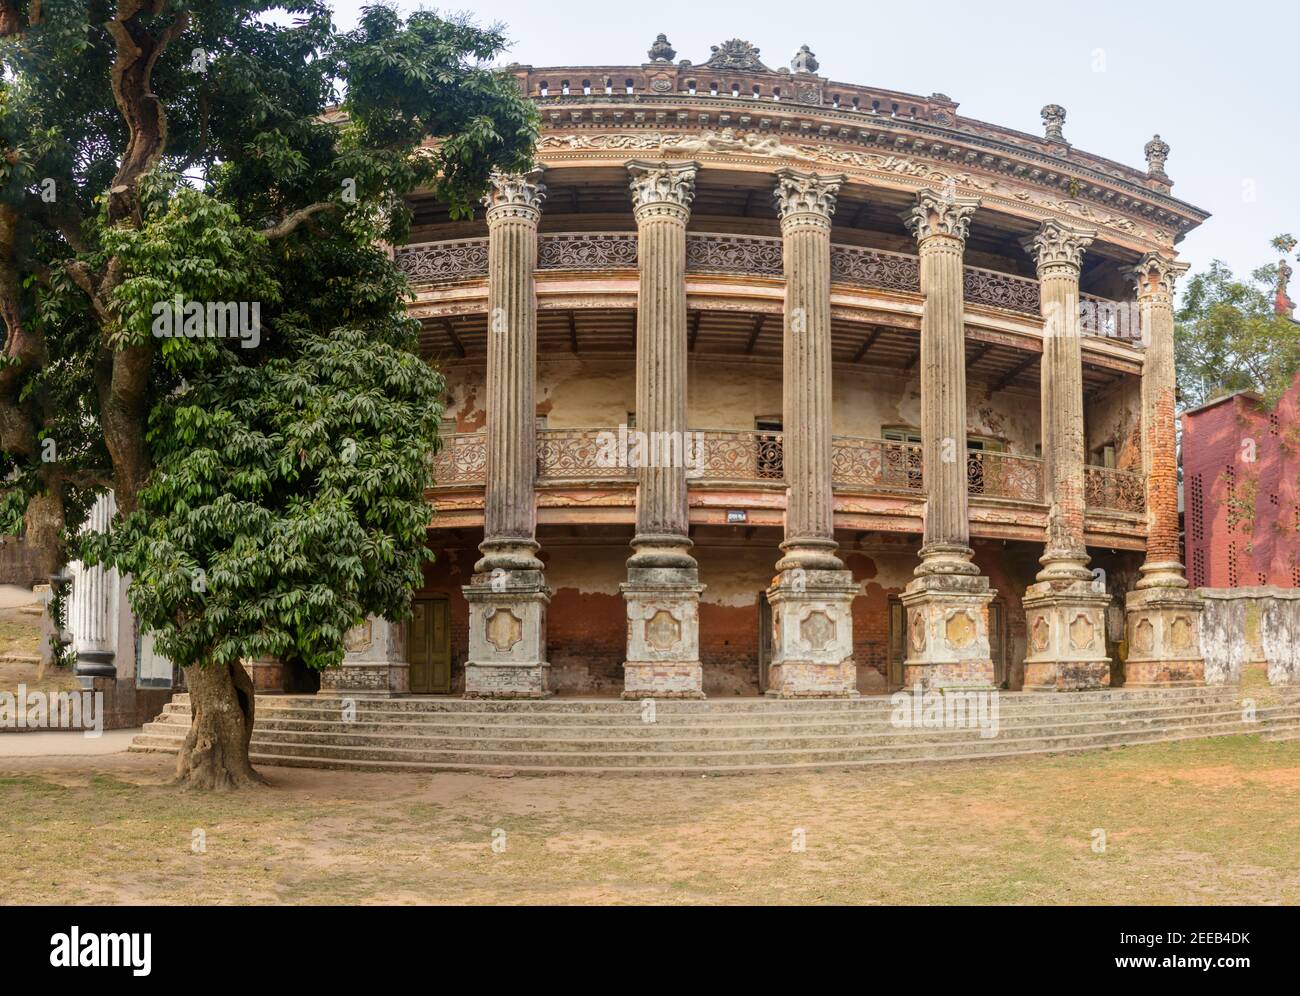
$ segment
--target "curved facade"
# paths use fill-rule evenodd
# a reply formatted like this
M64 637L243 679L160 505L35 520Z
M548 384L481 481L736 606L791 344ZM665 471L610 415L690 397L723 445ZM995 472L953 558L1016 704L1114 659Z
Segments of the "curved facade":
M1177 241L1207 214L1172 196L1164 142L1150 141L1140 170L1073 149L1061 107L1044 107L1041 136L965 119L946 95L923 97L831 81L805 47L787 69L771 70L748 42L728 40L700 65L680 60L661 36L640 66L510 68L544 121L536 172L497 179L480 214L456 221L433 199L417 199L412 242L395 250L414 287L425 351L448 377L446 440L437 458L429 541L436 554L407 637L412 690L480 695L851 695L922 683L1066 689L1200 680L1195 612L1178 560L1171 311Z

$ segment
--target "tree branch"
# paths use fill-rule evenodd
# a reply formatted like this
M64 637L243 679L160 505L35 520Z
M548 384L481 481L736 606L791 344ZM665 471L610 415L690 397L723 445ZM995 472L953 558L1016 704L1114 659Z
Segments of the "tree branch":
M326 201L311 204L288 215L279 223L271 227L262 230L261 234L270 240L281 238L291 233L315 215L324 211L334 209L337 205L332 202Z

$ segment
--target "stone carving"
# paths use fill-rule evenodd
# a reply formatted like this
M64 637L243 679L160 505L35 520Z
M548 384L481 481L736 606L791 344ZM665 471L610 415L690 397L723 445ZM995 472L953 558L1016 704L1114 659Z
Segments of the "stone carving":
M799 148L783 144L776 137L764 137L754 132L750 132L739 135L731 128L720 131L707 130L698 136L665 136L660 140L659 149L666 154L690 154L720 152L731 152L766 157L805 158L804 154Z
M1043 107L1040 112L1045 129L1045 137L1050 141L1064 143L1063 126L1066 119L1066 109L1058 104L1050 104Z
M808 644L810 649L815 652L822 651L834 641L836 630L835 623L826 612L819 610L814 610L802 619L800 625L800 638Z
M1070 624L1069 629L1070 641L1073 648L1082 651L1092 647L1095 639L1095 627L1087 615L1080 613Z
M847 179L843 174L829 176L801 172L787 168L777 170L777 187L774 193L779 217L783 220L794 215L803 214L818 215L828 220L834 213L837 193L841 184Z
M926 636L924 614L920 611L913 611L911 614L912 618L911 623L911 643L914 650L919 653L924 651L926 646Z
M762 62L759 57L759 49L747 41L739 39L732 39L711 47L711 57L702 65L709 68L764 72L771 72Z
M634 211L653 206L666 205L687 210L694 198L694 179L699 164L692 162L670 163L633 160L627 163Z
M809 105L821 105L822 101L822 88L819 83L795 83L796 91L796 99L798 103Z
M1193 645L1193 637L1192 624L1189 618L1185 616L1176 616L1173 621L1170 628L1170 642L1173 649L1178 650L1190 650Z
M344 648L347 653L359 653L369 649L372 643L372 622L368 619L346 631L344 638Z
M979 205L979 199L948 196L930 189L924 189L917 192L917 205L902 214L907 229L920 242L935 236L944 236L965 241L969 230L970 219Z
M681 624L671 613L664 609L660 609L645 623L645 633L646 641L654 648L661 651L668 651L681 641Z
M948 645L955 649L963 649L971 645L976 640L977 630L975 621L969 611L963 610L952 613L948 618L945 625L945 635Z
M1144 147L1144 152L1148 167L1148 174L1153 178L1168 182L1169 178L1165 170L1165 164L1170 151L1170 146L1161 139L1160 135L1156 134Z
M1152 652L1154 645L1154 627L1149 619L1141 618L1134 629L1133 649L1146 655Z
M482 200L490 214L503 211L520 212L535 215L539 212L546 193L546 186L539 181L543 171L539 168L523 173L506 173L494 171L490 179L489 190Z
M793 57L790 64L791 70L796 73L816 73L820 67L815 55L811 51L808 45L804 44Z
M1074 229L1054 219L1043 221L1038 232L1024 243L1025 249L1034 259L1040 273L1046 268L1061 265L1080 268L1085 250L1098 234L1094 231Z
M488 615L484 631L486 640L499 652L504 653L509 651L522 640L522 621L510 609L496 608Z
M1050 624L1045 616L1039 615L1031 626L1031 642L1036 651L1044 651L1048 647L1050 639Z
M1145 296L1162 295L1172 298L1176 280L1190 268L1188 263L1169 260L1156 253L1149 253L1129 272L1136 283L1139 297Z
M649 59L653 62L671 62L677 54L669 42L664 33L659 33L648 52Z

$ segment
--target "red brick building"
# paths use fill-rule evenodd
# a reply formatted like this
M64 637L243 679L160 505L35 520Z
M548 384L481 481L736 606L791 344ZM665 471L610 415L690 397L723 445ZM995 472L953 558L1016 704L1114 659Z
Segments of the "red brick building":
M1194 587L1300 586L1300 381L1299 377L1271 411L1253 392L1240 392L1219 398L1182 415L1182 445L1186 562L1190 582Z

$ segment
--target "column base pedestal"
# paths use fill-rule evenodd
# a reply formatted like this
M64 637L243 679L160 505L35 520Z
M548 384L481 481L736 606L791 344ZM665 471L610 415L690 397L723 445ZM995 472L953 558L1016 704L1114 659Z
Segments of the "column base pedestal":
M859 589L850 572L843 570L806 570L794 567L782 571L767 592L773 623L773 656L769 667L767 695L776 698L857 698L857 669L852 656L853 646L851 604Z
M661 698L704 699L702 665L699 658L698 621L698 603L705 586L698 583L698 569L684 567L629 567L629 580L620 586L626 603L628 626L622 699Z
M464 698L513 698L536 699L549 697L548 678L549 664L546 660L546 615L550 594L540 570L495 570L490 573L479 573L462 590L469 606L469 645L465 671Z
M1105 612L1112 600L1104 590L1098 590L1090 578L1060 581L1041 581L1029 586L1022 601L1026 617L1028 647L1024 668L1023 690L1046 692L1102 689L1110 686L1110 658L1106 655L1105 632Z
M907 655L903 669L903 687L925 690L955 688L978 690L994 690L997 684L988 635L988 605L998 593L989 587L988 578L974 574L951 573L922 574L910 582L900 598L907 613Z
M372 617L347 632L344 637L345 657L341 665L324 669L320 676L319 695L363 695L369 697L391 697L410 694L409 663L406 659L402 625L379 617Z
M1203 609L1202 599L1195 590L1184 587L1149 587L1129 592L1126 597L1126 626L1128 657L1125 663L1125 688L1195 687L1205 685L1205 664L1200 645L1200 615Z

